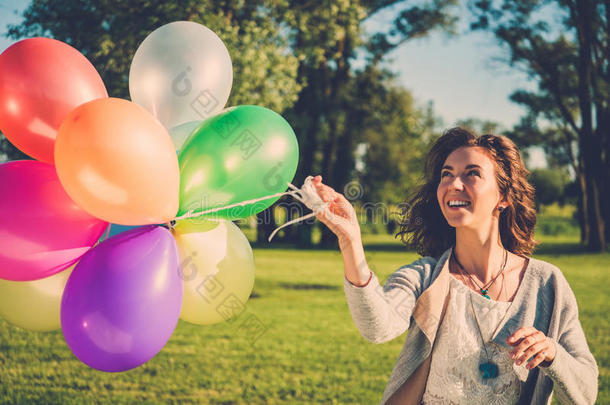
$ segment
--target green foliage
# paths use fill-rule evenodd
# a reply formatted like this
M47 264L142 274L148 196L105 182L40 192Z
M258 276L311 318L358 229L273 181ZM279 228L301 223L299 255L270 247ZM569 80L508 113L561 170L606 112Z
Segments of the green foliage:
M573 234L578 235L579 230L576 224L571 221L567 221L564 219L549 219L540 222L536 227L538 233L545 235L549 235L556 236L560 235Z
M568 174L561 170L555 170L540 168L531 171L529 182L536 188L535 199L537 205L542 204L548 205L554 202L565 202L565 189L570 180Z
M227 45L234 65L234 84L229 104L258 104L282 113L294 128L300 145L300 163L295 180L299 185L307 175L322 173L326 183L340 190L350 181L364 174L355 170L357 148L364 144L370 146L364 159L372 175L361 180L374 201L395 201L404 199L404 188L411 187L435 119L430 109L420 109L414 106L410 94L389 81L387 72L382 72L379 66L386 54L410 38L422 36L435 29L451 30L456 19L450 11L456 0L439 0L407 2L397 0L310 2L288 0L222 1L183 0L163 3L140 0L116 2L108 0L33 0L24 13L23 23L9 28L9 35L15 39L37 35L51 36L70 44L85 54L99 70L112 96L127 98L129 64L140 42L155 28L174 20L189 20L202 23L216 32ZM363 31L363 22L380 11L392 9L391 23L382 31L368 34ZM260 224L259 234L264 237L275 224ZM365 67L356 70L356 63ZM295 235L286 231L287 238Z
M430 111L417 106L409 92L394 84L392 77L388 72L379 71L371 68L361 73L357 79L360 96L365 97L359 107L362 111L363 122L356 130L361 137L364 146L363 165L356 173L363 190L363 200L372 203L396 204L404 201L408 192L412 191L420 179L424 157L429 147L427 140L431 139L438 119Z
M13 160L32 159L30 157L23 153L11 144L5 136L0 132L0 162L8 161Z
M489 30L508 51L507 63L523 70L539 84L536 91L518 90L510 98L525 107L529 112L514 129L510 137L523 144L543 146L555 166L570 165L578 177L579 195L578 202L582 220L583 240L591 250L603 251L610 232L610 210L605 202L610 198L610 177L608 157L610 153L610 49L610 2L579 0L536 1L528 0L503 0L481 1L470 0L470 5L475 17L471 28Z
M457 126L461 126L472 130L479 134L491 134L498 135L502 130L502 126L498 123L493 121L487 120L483 120L476 118L467 118L457 121Z
M70 44L84 54L99 71L111 96L128 98L128 78L131 61L139 45L150 32L164 24L179 20L188 20L204 24L218 34L227 46L233 62L234 80L230 104L254 104L261 105L281 113L286 108L293 104L301 87L296 81L298 61L288 47L287 39L282 33L278 23L271 14L269 1L211 1L187 0L168 2L155 2L140 0L123 1L119 2L107 0L53 0L33 0L23 14L23 23L10 27L9 34L12 39L35 36L49 36Z

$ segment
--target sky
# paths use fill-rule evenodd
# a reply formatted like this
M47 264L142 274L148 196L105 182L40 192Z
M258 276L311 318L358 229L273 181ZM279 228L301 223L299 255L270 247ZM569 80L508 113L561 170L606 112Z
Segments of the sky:
M409 41L392 53L390 66L399 73L400 83L411 92L419 103L433 102L435 113L441 117L445 127L450 127L460 119L475 118L497 122L507 129L518 123L520 119L526 112L524 108L510 101L509 95L518 89L536 90L537 85L523 73L504 64L499 60L505 56L505 52L489 34L481 33L469 33L451 38L439 33L435 33L428 37ZM527 168L546 167L546 161L542 148L530 148L530 158Z
M493 61L495 56L501 54L500 47L482 33L476 34L472 33L455 38L446 38L439 34L409 42L397 49L391 56L393 60L391 64L400 74L400 83L414 94L415 98L421 102L432 100L436 113L441 116L447 125L454 124L457 120L470 117L499 122L506 128L512 127L526 111L507 98L515 90L523 87L530 88L531 84L525 75Z
M14 11L23 11L29 2L25 0L0 0L0 53L15 41L6 38L7 24L12 24L20 22L21 20L20 16L15 14Z
M388 67L399 74L398 78L401 85L410 91L421 106L431 101L435 112L443 121L444 129L453 126L459 119L476 118L500 123L503 128L509 129L520 121L521 116L525 115L525 109L509 100L509 96L517 89L535 90L538 84L530 79L522 72L509 66L504 62L508 56L506 50L501 47L491 33L479 32L471 32L468 28L467 10L463 6L459 9L460 17L457 30L459 35L451 36L438 31L424 37L407 41L388 56ZM365 24L365 30L372 32L384 31L396 12L390 8L385 12L381 12ZM527 163L528 168L546 167L546 160L541 147L530 148L530 159Z
M436 32L427 37L408 41L389 55L387 62L388 67L399 74L399 82L412 93L419 104L423 106L429 102L433 103L435 113L442 118L444 127L450 127L459 119L476 118L498 122L505 128L511 128L526 111L510 101L508 97L514 91L521 88L535 89L536 85L522 73L508 67L497 59L505 57L505 52L489 33L470 33L466 28L467 23L464 19L460 24L460 35L450 37L442 33ZM29 2L25 0L0 0L0 53L15 41L5 38L7 24L18 23L21 19L14 11L22 12ZM529 169L546 166L543 152L539 149L530 150L532 156L528 164ZM392 15L381 13L364 26L369 31L379 29Z

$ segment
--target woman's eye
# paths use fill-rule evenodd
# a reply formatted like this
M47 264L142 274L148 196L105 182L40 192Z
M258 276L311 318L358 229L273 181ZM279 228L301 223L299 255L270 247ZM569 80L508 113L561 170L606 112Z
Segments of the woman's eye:
M468 175L474 174L480 177L480 175L478 171L477 170L473 170L467 173L470 174ZM441 173L441 178L446 177L446 175L450 175L451 173L447 171Z

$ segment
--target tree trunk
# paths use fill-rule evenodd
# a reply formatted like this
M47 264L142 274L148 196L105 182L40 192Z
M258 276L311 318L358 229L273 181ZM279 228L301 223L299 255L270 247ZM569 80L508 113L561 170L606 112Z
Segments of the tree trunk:
M607 92L603 92L600 110L603 112L598 115L604 119L597 128L602 141L602 145L603 157L601 174L602 178L602 198L604 210L604 217L606 228L606 241L610 240L610 202L610 174L610 96ZM606 39L605 66L605 72L604 79L605 83L610 83L610 40ZM610 33L610 1L604 1L605 12L606 34Z
M599 179L601 151L598 146L598 140L594 138L592 123L591 79L592 69L592 55L591 50L593 35L591 21L593 10L592 0L579 0L577 6L578 24L577 28L579 45L578 58L578 95L582 126L581 133L579 137L584 159L584 171L587 197L587 208L590 231L588 249L592 251L601 252L605 250L605 232L604 219L602 214L600 201L601 197Z
M292 109L285 114L290 121L295 123L295 131L298 139L300 151L299 163L293 184L300 187L308 175L317 175L314 172L316 164L316 153L319 147L319 137L321 113L323 107L318 99L317 93L321 82L320 77L323 73L318 69L307 67L303 61L299 68L299 80L307 83L306 87L302 90L297 101ZM286 229L286 236L282 241L294 243L300 248L307 248L312 246L312 220L307 223L298 223ZM297 200L291 200L289 205L298 209L288 211L287 220L293 219L297 216L306 214L311 211Z
M338 166L353 164L342 159L345 155L346 149L348 154L352 154L351 136L353 135L347 131L346 125L340 125L340 120L345 120L345 115L347 112L347 107L345 101L347 97L346 90L349 80L349 60L351 48L349 35L347 35L337 44L341 53L340 59L336 60L337 66L333 76L332 84L330 87L329 101L330 107L328 110L334 112L327 116L329 124L329 139L325 146L323 158L322 169L328 180L328 184L338 192L342 193L341 187L346 183L344 179L339 176ZM335 247L337 244L337 237L326 227L322 228L320 245L327 247Z
M577 179L580 191L578 198L578 218L580 227L581 235L581 243L585 245L589 245L590 231L587 210L588 199L587 198L587 191L584 173L582 169L577 172Z

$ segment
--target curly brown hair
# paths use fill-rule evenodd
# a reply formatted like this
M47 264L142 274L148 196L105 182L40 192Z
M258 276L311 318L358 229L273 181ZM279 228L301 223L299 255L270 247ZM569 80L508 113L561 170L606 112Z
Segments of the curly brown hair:
M534 202L535 188L528 182L527 177L530 173L525 167L517 147L508 137L489 134L478 136L469 130L461 127L455 127L445 131L432 146L426 157L422 183L403 205L399 222L400 230L394 237L400 236L403 243L423 256L439 257L444 251L455 244L455 229L448 224L442 212L437 199L437 193L442 165L453 151L462 146L478 146L485 149L493 163L497 182L501 195L505 197L509 205L502 212L499 219L499 232L503 246L512 253L522 256L529 256L538 242L533 237L536 220L536 212Z

